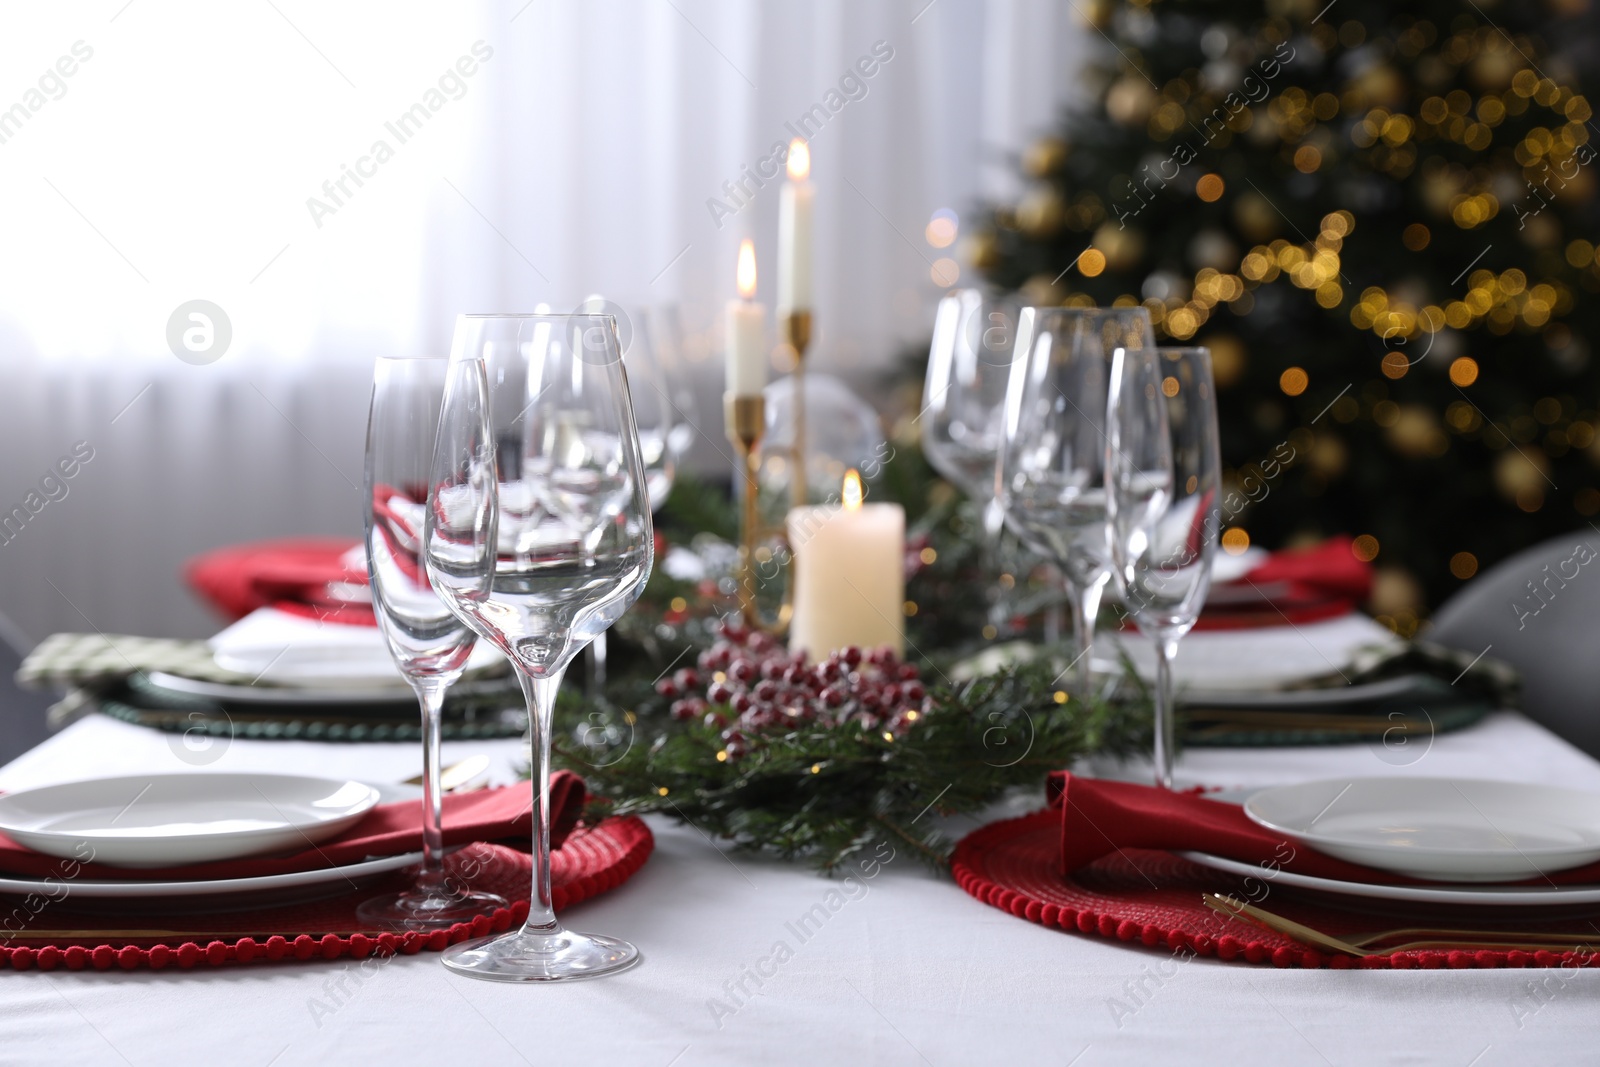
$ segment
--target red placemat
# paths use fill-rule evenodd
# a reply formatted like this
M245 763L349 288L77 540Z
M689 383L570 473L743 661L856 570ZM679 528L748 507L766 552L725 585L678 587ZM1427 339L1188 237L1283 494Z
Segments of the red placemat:
M1286 967L1373 968L1399 969L1600 966L1600 952L1578 950L1560 953L1547 951L1431 950L1356 958L1309 948L1281 935L1216 913L1202 903L1202 892L1237 891L1244 881L1162 852L1129 849L1094 862L1069 877L1061 874L1061 814L1051 810L982 826L956 845L951 870L959 886L981 901L1041 925L1206 956ZM1254 882L1253 899L1279 914L1334 936L1407 923L1320 903L1308 896L1274 889L1266 872ZM1525 923L1519 918L1518 925L1587 934L1595 930L1587 920L1560 923ZM1261 885L1268 886L1269 902L1260 899Z
M512 928L526 919L531 885L531 855L506 846L476 842L447 856L446 868L464 884L503 896L512 906L444 930L398 934L360 932L354 909L364 900L406 884L403 872L331 899L248 912L115 915L71 913L47 902L19 933L31 935L71 930L76 935L44 940L15 937L0 949L0 961L16 969L138 969L288 960L358 958L441 950L450 944ZM645 863L653 849L653 835L641 819L629 816L574 830L552 855L553 902L557 911L622 884ZM133 938L81 932L127 929L195 931L182 937Z

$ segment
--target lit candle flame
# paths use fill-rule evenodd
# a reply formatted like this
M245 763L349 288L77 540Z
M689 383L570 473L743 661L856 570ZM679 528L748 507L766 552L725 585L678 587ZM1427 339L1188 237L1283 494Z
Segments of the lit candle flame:
M802 139L796 138L791 141L787 158L787 175L790 180L797 182L804 181L808 178L810 166L810 158L808 144Z
M757 278L755 254L752 240L746 239L741 242L737 265L737 286L740 297L751 300L755 295Z
M862 507L863 497L863 487L858 471L852 468L847 473L844 479L841 492L841 497L844 509L848 511L858 510Z

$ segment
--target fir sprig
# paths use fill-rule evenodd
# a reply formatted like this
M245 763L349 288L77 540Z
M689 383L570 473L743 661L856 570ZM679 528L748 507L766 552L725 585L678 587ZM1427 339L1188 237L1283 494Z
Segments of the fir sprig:
M1149 715L1145 705L1061 702L1053 665L1041 661L935 689L928 711L898 735L853 721L837 725L818 719L760 735L740 757L730 759L721 730L700 720L672 721L663 702L634 683L632 697L585 704L575 699L563 705L553 747L557 763L583 774L595 799L598 814L665 813L742 848L808 862L827 872L881 840L909 847L935 867L942 866L950 847L933 816L978 812L1015 786L1038 786L1046 774L1088 754L1127 754L1148 745Z

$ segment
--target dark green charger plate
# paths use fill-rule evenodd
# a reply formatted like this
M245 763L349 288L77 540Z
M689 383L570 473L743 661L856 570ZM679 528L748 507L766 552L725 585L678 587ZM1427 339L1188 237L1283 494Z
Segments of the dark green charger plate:
M421 741L419 706L409 695L355 702L324 703L272 703L232 701L192 695L159 685L141 672L90 698L97 710L113 718L170 732L228 738L301 739L331 741ZM444 740L520 737L528 728L522 693L512 678L465 683L448 697L441 726Z

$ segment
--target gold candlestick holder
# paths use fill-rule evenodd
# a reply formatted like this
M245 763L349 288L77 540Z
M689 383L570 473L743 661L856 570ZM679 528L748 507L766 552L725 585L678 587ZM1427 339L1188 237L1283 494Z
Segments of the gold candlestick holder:
M791 504L794 508L809 504L809 486L806 450L805 358L812 336L812 313L809 309L789 310L781 317L785 340L794 352L795 363L793 373L794 420L792 446Z
M741 615L745 625L752 628L762 628L756 593L755 555L762 529L759 512L759 482L760 444L765 428L765 397L761 394L746 396L730 393L724 396L726 433L737 454L739 465L735 475L743 478L743 497L741 515L737 592Z

